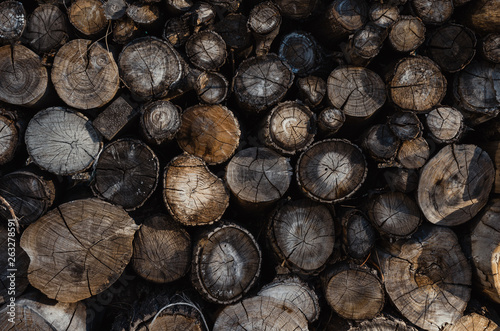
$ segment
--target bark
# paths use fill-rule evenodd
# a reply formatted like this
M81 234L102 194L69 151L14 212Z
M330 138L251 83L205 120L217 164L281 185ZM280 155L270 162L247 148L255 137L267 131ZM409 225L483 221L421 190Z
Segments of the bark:
M175 220L185 225L192 226L212 224L221 218L229 204L229 194L222 180L212 173L208 168L202 159L185 153L172 159L165 169L163 185L163 199L170 213Z
M343 125L346 120L345 114L342 110L332 107L327 107L321 111L318 117L317 124L319 130L325 137L329 137L335 134Z
M113 41L119 44L126 44L130 42L135 35L138 28L133 20L128 17L124 17L115 21L112 34Z
M13 42L21 38L26 26L26 13L21 1L5 1L0 4L0 11L2 14L0 18L0 40L5 41Z
M20 136L17 128L14 121L7 117L0 115L0 165L5 164L12 160L18 146Z
M238 120L234 116L233 112L224 106L218 105L195 105L185 110L182 115L182 123L177 135L177 141L180 147L186 152L203 159L207 164L212 165L226 162L234 153L239 145L240 136L241 134Z
M81 114L62 107L51 107L37 113L30 121L26 130L25 139L27 150L33 162L41 168L57 175L69 175L81 172L89 168L97 157L101 149L102 145L101 139L89 120ZM44 136L44 140L39 138Z
M482 39L481 46L481 52L484 57L489 61L496 64L500 63L500 33L491 33L486 36Z
M362 146L375 161L391 163L395 158L400 145L400 141L387 124L379 124L371 127L369 129L365 134L362 142Z
M425 24L433 25L437 25L442 24L450 19L454 11L453 0L411 0L411 4L413 9L418 17L420 17Z
M283 16L296 20L300 20L308 18L313 12L318 4L318 0L303 0L299 1L293 0L275 0L276 4L278 5Z
M201 70L212 71L218 70L225 63L227 55L226 48L226 44L223 38L215 32L206 30L192 35L187 41L185 46L186 50L186 54L193 65Z
M172 17L166 21L165 26L163 32L163 38L171 43L174 47L178 48L183 46L191 35L190 29L186 18L182 17Z
M119 73L118 68L111 53L98 44L86 39L77 39L67 43L59 49L55 58L51 74L51 78L57 93L64 102L71 107L84 110L93 108L102 107L113 99L119 87Z
M343 244L343 248L347 255L348 255L355 260L364 260L370 253L375 244L377 237L376 231L367 218L360 210L354 209L345 213L342 218Z
M396 23L392 25L388 37L389 42L394 50L401 52L410 52L416 50L424 42L425 38L426 29L421 19L413 16L406 15L402 15Z
M386 3L374 2L369 9L369 19L376 25L384 29L390 28L393 25L399 20L399 7Z
M417 138L412 140L407 140L402 142L397 154L397 159L400 164L405 168L410 169L416 169L420 168L425 165L430 155L430 149L426 139L422 137Z
M464 131L464 121L463 116L459 111L452 107L446 106L441 106L434 109L426 115L426 124L432 139L438 143L453 143L459 141Z
M41 5L35 9L28 19L27 26L23 36L29 46L35 51L39 53L45 53L55 49L64 44L69 37L69 34L67 24L67 19L65 15L57 6L48 4L46 5Z
M141 129L146 141L152 144L159 145L174 139L181 126L181 121L180 108L169 101L163 101L154 101L145 105L144 106L141 111L140 120Z
M362 186L367 174L367 167L365 159L359 147L346 140L338 139L327 139L314 144L307 150L301 154L297 163L296 170L297 182L305 195L310 198L317 201L326 203L337 202L350 197Z
M196 81L196 87L195 87L198 98L201 103L212 104L219 104L225 101L227 97L229 88L229 83L223 75L219 73L204 72L200 75L199 75Z
M284 36L280 45L279 52L279 57L290 66L293 73L300 77L306 76L312 73L318 68L321 63L321 51L317 44L317 42L311 34L304 32L293 32Z
M452 325L447 325L442 331L463 331L479 329L486 331L495 331L500 329L500 328L496 323L484 316L474 313L464 316L457 321Z
M70 202L60 205L43 216L36 222L30 225L23 233L20 244L31 259L28 271L28 277L30 284L41 291L50 298L63 302L76 302L97 294L103 291L117 280L132 256L132 240L135 231L139 228L123 209L97 199L85 199Z
M417 138L422 135L423 128L422 124L416 114L412 112L397 112L388 119L388 123L389 127L392 131L399 139L404 140L412 140Z
M418 203L426 219L435 224L450 226L461 224L473 218L486 204L494 179L494 166L486 152L474 145L447 145L428 161L422 170L418 186Z
M92 123L96 130L107 140L111 140L121 132L137 115L137 111L122 97L118 97L107 107L100 113Z
M388 168L384 173L384 177L391 191L398 191L404 193L408 193L413 192L417 188L418 184L419 176L415 169L395 168Z
M393 317L380 316L368 321L364 321L358 326L349 330L350 331L395 331L393 330L402 331L417 331L414 327L408 325L402 320L397 319Z
M98 0L75 0L68 10L68 15L69 21L77 31L86 36L90 36L97 35L107 27L108 21L105 15L104 7L102 2Z
M316 76L306 76L308 77L298 78L296 84L299 90L299 94L300 98L307 106L312 107L317 107L322 101L325 95L326 95L327 87L325 80L320 77Z
M198 241L193 250L191 279L194 286L206 300L214 303L225 304L230 304L239 300L251 289L260 273L262 254L260 248L252 235L245 229L233 223L225 223L207 231Z
M365 24L368 18L368 6L365 1L355 0L335 0L327 8L323 19L321 32L326 40L333 41L337 41L359 29Z
M248 25L253 34L256 45L255 52L257 56L263 56L267 54L275 37L278 35L281 23L281 15L279 9L273 2L267 1L268 2L263 2L255 6L250 13L248 20Z
M464 20L466 24L471 28L478 33L482 34L493 33L497 33L500 28L500 0L480 0L478 1L473 1L467 9Z

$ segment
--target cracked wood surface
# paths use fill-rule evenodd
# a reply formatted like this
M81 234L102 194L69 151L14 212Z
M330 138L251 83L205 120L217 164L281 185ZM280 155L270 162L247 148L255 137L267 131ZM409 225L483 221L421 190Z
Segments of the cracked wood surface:
M8 41L12 42L18 40L22 35L25 29L26 25L26 13L24 8L22 2L16 1L5 1L0 4L0 39L3 41Z
M402 52L409 52L418 48L425 40L426 28L421 19L417 17L409 15L402 15L396 23L391 26L388 37L389 44L397 51Z
M423 126L416 114L413 112L397 112L390 117L387 122L389 127L392 131L399 139L404 140L412 140L422 135Z
M317 122L317 126L320 132L323 136L328 137L336 133L344 124L346 120L345 115L343 111L337 108L331 107L327 107L321 111L318 117Z
M385 3L375 2L371 4L369 10L368 15L371 21L376 25L384 29L388 29L398 21L399 21L400 17L399 13L400 9L395 5L390 3Z
M218 70L225 62L227 57L226 44L224 40L220 35L213 31L206 30L193 34L186 42L185 48L186 50L186 54L193 65L202 70L213 71Z
M426 122L431 138L438 143L452 143L459 140L464 132L464 119L462 113L453 107L445 106L439 106L430 111L426 116Z
M349 329L349 331L417 331L417 329L413 327L406 324L403 320L397 319L391 316L390 317L386 316L380 316L371 320L365 321L358 326L354 328Z
M296 86L298 87L300 99L303 100L306 105L310 107L317 107L322 101L327 92L327 86L326 82L323 78L316 76L308 76L306 77L298 78L296 82Z
M130 260L132 253L132 242L135 231L139 228L123 209L98 199L93 198L73 201L63 204L50 211L26 229L22 235L20 245L27 253L31 260L28 271L28 278L31 285L38 289L50 298L63 302L76 302L100 293L113 284L119 277Z
M279 57L290 66L292 72L298 76L303 77L318 69L318 66L321 65L321 51L313 35L305 32L293 32L284 36L279 47Z
M65 15L56 5L44 4L35 9L28 19L26 30L23 37L27 40L27 44L38 53L44 53L52 50L65 43L69 36L69 32L67 24L67 19Z
M87 36L95 35L102 31L108 24L108 21L105 15L104 7L102 2L98 0L75 0L68 10L68 17L71 24L80 32Z
M357 261L364 260L370 253L375 244L377 237L376 231L365 214L359 210L355 209L346 212L341 219L342 225L342 229L343 249L350 257Z
M142 132L148 142L159 145L170 140L173 140L181 125L181 121L180 108L169 101L159 100L145 105L141 112L140 120Z
M196 84L195 88L198 98L201 103L212 104L217 104L221 103L227 99L229 87L229 83L226 78L222 74L215 72L216 73L208 72L204 72L200 74L196 80Z
M472 314L464 316L457 321L451 325L447 325L442 331L496 331L500 330L500 326L498 326L495 322L484 316L480 315L476 313L472 313Z
M16 126L16 122L11 119L0 115L0 165L7 163L12 160L17 149L20 135Z
M397 159L400 164L405 168L410 169L416 169L420 168L425 165L430 156L430 148L428 144L426 139L422 137L417 138L412 140L406 140L402 141L397 154Z
M424 23L430 25L439 25L444 23L449 20L454 11L454 5L452 0L410 0L413 9L416 15L421 18Z
M321 32L327 40L336 41L345 37L362 27L368 19L368 6L365 1L357 0L334 0L327 8L324 17L324 23L322 21Z
M367 151L369 156L376 161L383 162L392 162L395 158L401 143L400 139L394 134L393 130L390 129L390 125L384 124L377 124L372 126L371 126L365 134L362 143L363 149Z

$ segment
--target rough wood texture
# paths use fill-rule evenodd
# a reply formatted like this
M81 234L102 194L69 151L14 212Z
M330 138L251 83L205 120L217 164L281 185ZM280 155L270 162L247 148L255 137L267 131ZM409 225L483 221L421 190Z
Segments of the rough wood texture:
M421 112L430 110L435 106L440 103L446 94L447 82L440 69L433 61L426 57L422 56L413 56L411 57L405 57L396 64L391 78L388 83L389 94L393 102L399 107L403 109Z
M492 141L486 143L482 146L487 153L488 153L492 160L495 166L495 176L493 192L496 193L500 193L500 142L498 141Z
M484 37L481 42L481 47L480 49L483 56L489 61L495 63L500 63L500 33L491 33Z
M373 58L377 56L380 51L387 36L387 31L374 24L369 23L359 30L351 37L343 50L347 61L349 64L359 66L367 66Z
M372 22L376 25L384 29L390 28L394 24L399 20L399 8L391 4L387 3L374 2L370 7L369 12L369 17Z
M123 18L115 21L112 34L113 41L119 44L126 44L131 41L138 29L134 21L128 17L123 17Z
M418 186L418 203L426 219L435 224L451 226L461 224L473 218L486 204L494 179L494 166L489 156L481 149L474 145L447 145L438 152L434 157L429 160L422 170Z
M470 297L471 273L471 268L461 250L456 235L448 228L431 225L425 225L407 241L399 241L390 246L387 253L378 250L378 256L381 262L380 266L383 273L386 291L394 304L404 317L417 326L429 330L439 330L447 323L453 323L459 319L466 307Z
M11 298L18 297L25 291L29 284L27 276L28 268L30 261L28 256L24 250L20 248L18 240L11 236L3 224L10 226L14 223L14 219L9 218L9 221L2 220L2 226L0 226L0 247L2 250L0 253L0 304L10 304ZM5 311L2 315L9 317ZM13 272L16 277L11 277ZM8 325L1 321L2 325ZM13 222L10 224L7 222Z
M247 25L247 17L241 14L230 13L226 16L220 21L215 24L214 29L224 40L229 48L237 50L242 50L250 46L251 42L251 34L249 29Z
M160 10L158 6L154 4L143 3L139 2L134 2L128 6L126 12L127 16L131 18L135 23L143 25L149 25L153 24L160 19Z
M44 95L47 89L48 77L47 70L42 64L39 57L34 52L22 45L17 45L11 46L7 45L0 47L0 100L14 105L27 106L34 106Z
M118 97L107 107L102 111L99 114L92 123L96 130L107 140L112 140L116 136L136 117L137 113L133 107L122 97Z
M400 141L387 124L379 124L371 126L365 134L362 142L362 146L374 160L381 162L389 162L393 161L400 145Z
M63 12L56 5L45 4L47 5L41 5L35 9L28 19L27 26L23 38L25 38L28 45L34 50L39 53L43 53L48 52L56 48L65 43L69 36L67 24L67 19Z
M457 142L461 138L464 131L464 121L463 116L459 111L452 107L446 106L439 106L426 115L426 124L432 139L438 143L450 143Z
M142 132L147 142L158 145L174 139L181 126L181 121L180 108L169 101L161 100L145 104L141 111L140 122Z
M159 174L159 160L153 151L145 144L139 140L125 139L119 139L107 145L100 154L95 167L93 184L92 188L96 195L110 202L121 206L128 211L138 209L151 195L157 186Z
M354 209L345 213L342 218L343 246L344 251L352 258L356 260L364 260L370 253L375 244L377 237L376 231L367 218L360 210Z
M425 165L430 155L430 149L426 139L422 137L417 138L412 140L406 140L402 142L397 154L397 159L400 164L405 168L410 169L416 169L420 168Z
M331 104L335 107L343 111L346 116L364 119L369 117L374 114L377 110L383 106L386 100L385 85L379 75L372 71L363 67L344 66L346 67L339 67L333 70L328 77L327 86L328 97Z
M234 116L233 112L224 106L218 105L195 105L185 110L182 115L182 123L177 136L177 141L180 147L186 152L201 158L209 165L218 164L225 162L233 155L239 145L240 136L241 134L238 120Z
M102 145L101 139L89 120L81 114L62 107L51 107L36 113L29 123L25 135L25 139L27 150L33 162L41 168L57 175L68 175L77 173L85 170L89 168L97 157L101 149ZM39 138L44 136L44 140Z
M368 14L368 5L365 1L355 0L335 0L329 4L324 15L324 21L322 24L322 34L327 40L336 41L345 37L349 34L352 33L360 28L366 23Z
M326 94L327 90L327 85L324 79L320 77L316 76L308 76L306 77L298 78L296 84L299 89L299 95L301 99L304 103L310 107L315 107L319 105L323 99Z
M260 133L261 140L266 146L275 150L284 155L293 155L304 150L313 142L316 131L316 116L308 107L300 103L292 101L288 101L279 104L270 111L264 119Z
M321 59L320 50L314 38L311 34L303 32L293 32L284 36L281 42L279 50L279 56L283 61L289 65L293 73L302 77L310 74L320 66Z
M397 51L402 52L408 52L412 51L416 49L424 42L426 29L422 21L418 18L413 16L407 15L402 15L398 21L391 27L388 37L389 42L393 48Z
M112 20L116 20L122 18L126 13L127 8L127 4L126 0L107 0L103 5L104 11L106 18Z
M294 75L289 66L281 61L277 55L271 53L263 57L256 57L245 60L239 66L233 79L234 92L237 100L244 108L252 111L259 112L279 102L284 96L293 83Z
M251 147L240 151L233 157L227 166L226 171L226 181L230 190L242 205L266 205L278 201L286 192L291 182L293 172L288 159L267 148L261 147Z
M316 202L306 199L300 200L292 200L279 207L270 218L267 235L272 247L280 262L295 272L301 274L316 274L321 271L333 252L335 241L335 231L332 216L328 208Z
M317 124L318 128L323 135L327 137L336 133L343 125L346 120L345 115L343 111L337 108L331 107L327 107L321 111L318 117Z
M276 4L278 5L283 16L293 19L299 20L308 18L312 13L316 7L318 2L317 0L303 0L299 1L293 0L275 0Z
M229 306L222 310L215 321L214 330L285 330L304 331L308 330L308 325L307 320L304 315L298 309L291 309L283 305L283 301L274 298L261 296L256 296L242 301L236 304Z
M301 154L297 163L296 170L297 182L304 193L310 198L318 201L327 203L340 201L351 196L360 188L366 177L367 173L367 165L361 149L347 140L335 139L327 139L314 144L307 150Z
M219 73L204 72L197 77L195 90L201 103L210 104L219 104L225 101L227 97L229 88L229 83L223 75Z
M397 112L388 119L388 123L389 127L392 131L399 139L404 140L411 140L421 136L423 129L422 124L416 114L412 112Z
M67 43L59 49L54 59L54 63L51 73L51 78L55 88L60 98L69 106L80 109L89 109L103 106L113 99L119 87L119 71L112 54L100 45L89 40L83 39L77 39Z
M434 25L442 24L448 20L449 20L454 11L453 0L411 0L411 4L417 16L421 18L424 23L431 25L436 24Z
M26 13L24 8L22 2L16 1L5 1L0 4L0 11L2 14L0 17L0 39L3 41L8 41L12 42L19 39L22 35L25 29L26 25Z
M196 33L205 28L209 29L212 27L217 15L216 8L210 4L205 2L196 2L190 9L189 17L190 23L193 27L193 32Z
M191 261L191 241L189 233L184 229L169 216L164 214L158 214L147 218L142 224L141 227L137 232L134 241L134 250L131 263L134 271L147 280L157 283L165 283L174 281L182 277L188 272Z
M13 120L4 116L0 115L0 165L5 164L12 160L18 146L19 138L19 133Z
M225 63L227 55L226 48L226 44L223 38L214 31L205 30L192 35L187 41L185 47L187 56L192 64L202 70L214 71L220 68Z
M417 204L408 196L400 192L388 192L376 196L370 199L367 209L367 213L370 219L377 229L384 235L396 238L407 237L416 231L422 221L421 214Z
M397 191L405 193L409 193L413 191L417 188L418 184L419 176L415 169L395 168L388 168L384 173L384 177L391 191Z
M253 8L249 15L248 21L248 25L253 34L256 43L255 52L257 56L263 56L267 54L275 37L278 35L281 23L281 16L279 8L271 1L267 1L260 3Z
M182 65L178 54L169 43L153 37L144 37L136 39L124 47L119 57L120 76L130 91L142 99L160 98L165 96L172 87L180 80L183 75Z
M494 197L491 201L480 215L477 221L474 225L470 234L470 248L473 266L474 266L475 284L488 298L500 304L500 262L498 258L500 251L500 239L499 241L500 226L498 220L500 213L500 199Z
M171 160L165 169L163 184L163 199L170 213L175 220L185 225L193 226L211 224L219 220L222 216L229 204L229 195L222 180L212 173L208 168L203 160L197 157L185 153Z
M500 0L479 0L477 1L473 1L469 7L465 15L465 21L468 26L478 33L484 34L489 33L497 33L500 29Z
M354 264L340 264L327 269L322 276L322 281L323 288L327 302L338 315L344 318L357 320L373 318L379 314L384 306L385 302L385 295L382 283L374 271L366 267L360 267Z
M373 319L362 322L359 326L349 329L349 331L415 331L418 330L408 325L402 320L397 319L393 317L380 316Z
M494 331L498 331L500 328L496 323L484 316L480 315L476 313L474 313L462 317L452 325L447 325L442 331L464 331L473 330Z
M184 17L174 17L167 20L163 32L163 38L171 43L175 47L179 47L183 46L191 35L190 28L187 21Z
M29 283L41 291L50 298L63 302L76 302L97 294L103 291L118 279L132 256L132 241L135 231L139 228L123 209L97 199L85 199L70 202L60 205L43 216L36 222L30 225L23 233L20 244L31 260L28 272Z
M207 301L222 304L230 304L239 300L251 289L260 273L262 254L260 248L252 235L245 229L235 224L226 223L207 231L196 244L193 251L191 279L194 286Z
M75 0L72 4L68 11L68 17L71 24L81 33L87 36L95 35L101 32L108 25L108 21L105 15L104 7L102 2L98 0Z

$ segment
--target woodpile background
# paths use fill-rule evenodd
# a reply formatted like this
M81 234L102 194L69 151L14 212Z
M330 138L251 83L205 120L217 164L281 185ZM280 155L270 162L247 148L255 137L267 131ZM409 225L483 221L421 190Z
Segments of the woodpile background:
M205 0L40 0L0 2L0 214L2 218L0 262L0 330L421 330L500 330L500 94L500 0ZM15 295L9 289L13 286L7 240L14 225L16 229ZM7 306L15 298L15 308Z

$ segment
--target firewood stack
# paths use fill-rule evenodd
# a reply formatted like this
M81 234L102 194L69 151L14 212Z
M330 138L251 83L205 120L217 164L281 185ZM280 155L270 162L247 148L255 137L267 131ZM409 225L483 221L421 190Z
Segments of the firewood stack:
M500 320L500 98L500 1L494 0L60 0L8 1L0 2L0 228L0 330L282 330L499 330ZM8 247L15 230L15 260Z

